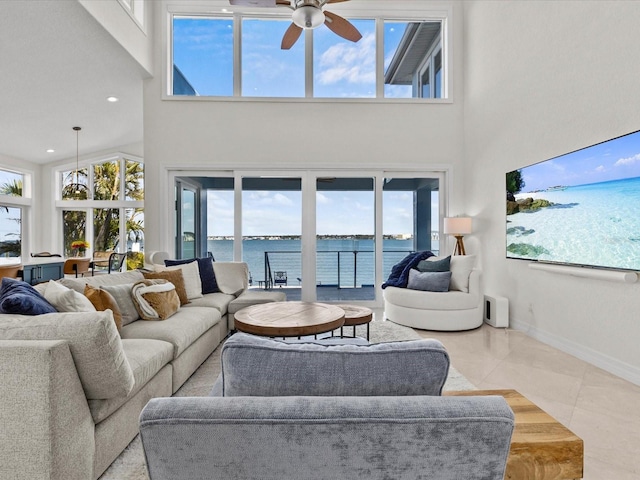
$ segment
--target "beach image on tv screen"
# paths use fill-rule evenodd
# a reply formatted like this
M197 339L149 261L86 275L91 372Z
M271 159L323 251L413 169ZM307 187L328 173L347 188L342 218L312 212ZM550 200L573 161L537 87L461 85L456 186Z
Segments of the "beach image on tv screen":
M640 131L613 139L507 173L506 178L507 201L506 244L507 258L513 258L620 269L640 270Z

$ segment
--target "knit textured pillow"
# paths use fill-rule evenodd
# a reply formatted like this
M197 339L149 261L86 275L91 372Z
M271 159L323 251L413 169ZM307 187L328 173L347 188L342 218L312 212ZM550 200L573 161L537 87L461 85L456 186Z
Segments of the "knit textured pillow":
M163 279L173 284L180 300L181 306L189 303L189 300L185 286L184 277L181 270L165 270L167 271L147 272L143 272L144 278L152 280L157 279Z
M163 279L158 279L154 280L145 280L135 283L132 288L132 297L142 320L164 320L170 317L177 312L180 307L180 300L173 284Z

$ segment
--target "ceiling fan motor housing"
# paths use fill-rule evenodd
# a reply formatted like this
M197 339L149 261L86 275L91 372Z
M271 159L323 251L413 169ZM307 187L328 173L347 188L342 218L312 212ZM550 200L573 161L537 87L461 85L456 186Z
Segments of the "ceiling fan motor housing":
M314 29L324 24L325 16L321 9L320 2L316 0L296 0L296 7L292 15L292 21L299 27L307 29Z

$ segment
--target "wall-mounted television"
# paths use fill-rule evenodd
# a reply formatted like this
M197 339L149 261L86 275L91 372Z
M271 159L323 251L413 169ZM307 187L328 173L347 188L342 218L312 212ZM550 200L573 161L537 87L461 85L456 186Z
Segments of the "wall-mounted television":
M506 173L507 199L506 234L506 257L511 258L583 266L640 271L640 130Z

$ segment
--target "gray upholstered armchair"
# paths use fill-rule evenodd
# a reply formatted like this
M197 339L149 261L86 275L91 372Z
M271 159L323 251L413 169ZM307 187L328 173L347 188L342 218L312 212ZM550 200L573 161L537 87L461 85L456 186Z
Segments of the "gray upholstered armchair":
M157 398L150 401L140 416L140 432L151 479L258 479L262 480L305 479L381 479L396 478L449 480L503 480L513 426L513 414L502 397L439 397L448 370L449 359L442 345L433 339L370 345L343 345L291 344L237 333L227 341L222 352L222 373L211 397L187 398Z

